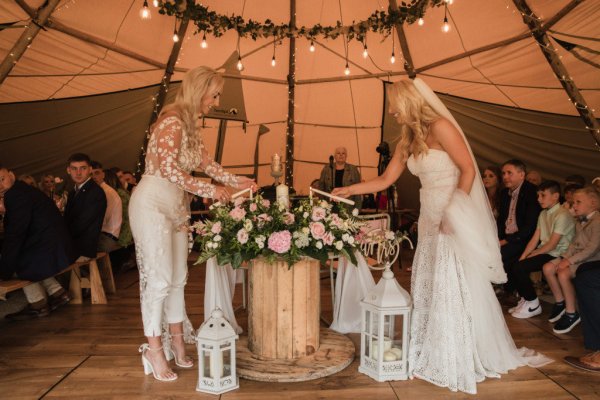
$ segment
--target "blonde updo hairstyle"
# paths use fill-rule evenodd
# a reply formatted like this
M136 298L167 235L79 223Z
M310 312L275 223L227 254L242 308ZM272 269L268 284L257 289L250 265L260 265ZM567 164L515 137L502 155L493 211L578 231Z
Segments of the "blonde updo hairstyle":
M187 140L182 141L187 144L187 148L194 149L199 146L200 139L196 131L196 124L200 115L199 110L202 98L211 90L215 88L221 91L224 84L224 79L222 75L210 67L200 66L188 71L184 76L180 87L176 95L174 102L169 104L162 109L160 113L159 118L164 114L169 113L176 113L181 120L183 125L183 135L185 135Z
M400 147L403 157L407 158L411 152L416 156L428 151L428 147L425 142L431 124L440 117L429 105L410 80L402 80L388 86L387 91L388 101L393 112L398 113L396 120L401 126L401 130L398 145Z

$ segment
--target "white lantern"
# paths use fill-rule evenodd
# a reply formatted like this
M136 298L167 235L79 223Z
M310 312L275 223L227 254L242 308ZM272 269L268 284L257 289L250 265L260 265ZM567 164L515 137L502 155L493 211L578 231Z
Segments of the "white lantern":
M219 394L239 388L239 383L236 371L236 342L238 336L227 320L223 316L223 312L217 307L211 314L210 318L202 324L198 331L196 339L197 339L199 374L199 378L196 390L202 392L214 394Z
M411 298L407 291L402 288L396 280L390 267L399 255L399 243L403 240L407 240L406 236L398 237L391 232L382 231L369 234L370 240L362 250L372 252L373 246L377 246L377 258L380 263L385 258L385 270L380 281L367 295L361 302L362 317L361 330L361 358L359 371L380 382L392 380L406 380L408 376L408 351L411 305Z

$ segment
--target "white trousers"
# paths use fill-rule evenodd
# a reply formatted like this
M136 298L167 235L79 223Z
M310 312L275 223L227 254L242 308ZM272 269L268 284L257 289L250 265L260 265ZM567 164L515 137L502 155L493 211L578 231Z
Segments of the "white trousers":
M51 277L38 282L33 283L23 288L24 293L29 304L30 303L34 303L46 300L46 292L48 295L52 295L60 291L62 287L55 278Z
M184 192L165 179L144 175L132 196L129 205L129 213L130 223L136 247L136 254L140 276L140 294L143 323L145 336L161 336L163 323L179 323L186 319L184 296L184 289L187 279L188 233L184 226L189 216L185 202Z

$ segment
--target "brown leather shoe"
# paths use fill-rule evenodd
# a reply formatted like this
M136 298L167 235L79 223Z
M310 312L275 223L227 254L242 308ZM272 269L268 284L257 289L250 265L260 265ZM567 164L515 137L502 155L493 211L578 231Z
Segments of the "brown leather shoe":
M48 301L50 310L53 311L70 302L71 298L68 292L64 291L59 295L55 296L49 296Z
M565 362L570 365L577 368L591 372L600 372L600 364L584 362L580 360L581 359L573 356L568 356L564 358Z
M49 315L50 311L47 305L41 308L33 308L29 303L25 308L18 312L6 315L5 318L12 321L21 321L33 319L41 317L45 317Z

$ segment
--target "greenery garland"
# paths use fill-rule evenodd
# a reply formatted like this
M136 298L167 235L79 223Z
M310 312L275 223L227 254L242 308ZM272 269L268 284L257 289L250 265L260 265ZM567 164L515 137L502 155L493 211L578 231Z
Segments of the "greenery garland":
M345 26L339 21L333 26L323 26L319 24L312 27L297 27L286 24L275 25L269 18L262 23L235 15L228 16L219 14L192 0L169 0L167 1L159 1L159 14L174 16L179 19L187 18L195 24L196 28L195 34L202 33L219 37L229 30L237 30L239 37L256 39L273 37L279 39L287 37L304 37L311 40L317 37L322 37L326 39L335 39L340 35L345 35L348 40L356 39L362 42L369 31L389 35L395 25L405 23L412 24L425 15L426 7L439 7L446 4L446 0L413 0L409 2L401 2L397 10L375 11L365 20L358 22L353 21L352 25Z

